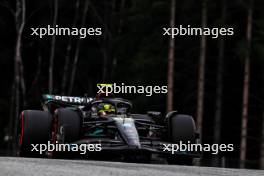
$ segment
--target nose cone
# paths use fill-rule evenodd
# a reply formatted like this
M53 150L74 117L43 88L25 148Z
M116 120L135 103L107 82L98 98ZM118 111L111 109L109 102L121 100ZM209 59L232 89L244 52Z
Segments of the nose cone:
M140 141L139 142L139 137L134 135L132 136L128 134L126 134L127 138L127 142L129 146L129 148L133 148L137 149L141 148Z
M126 118L119 121L116 121L117 126L122 136L130 148L138 149L141 148L141 147L137 130L135 126L134 121L132 118Z
M125 139L126 137L127 144L128 144L130 148L139 148L141 147L140 144L138 133L136 128L134 124L135 123L128 125L123 125L123 130L124 134L123 132Z

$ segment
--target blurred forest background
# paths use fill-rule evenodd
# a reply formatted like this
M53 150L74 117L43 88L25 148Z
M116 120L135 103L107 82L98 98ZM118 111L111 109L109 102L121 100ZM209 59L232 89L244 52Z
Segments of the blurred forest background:
M134 105L134 111L143 113L149 110L161 111L165 114L167 110L176 109L181 113L186 113L193 116L202 135L202 143L217 143L234 144L235 152L222 152L216 157L208 153L204 153L202 164L210 166L264 168L264 65L264 1L258 0L235 0L231 1L223 0L126 0L50 0L46 1L34 0L0 0L0 78L1 82L0 91L0 155L7 155L12 148L10 144L12 140L19 112L24 109L39 109L41 94L47 93L63 95L81 96L85 93L92 97L97 93L96 83L124 83L128 85L169 85L168 97L163 94L157 94L150 97L135 94L131 95L121 95L133 101ZM62 27L102 27L103 36L89 36L84 39L74 36L46 36L40 40L37 36L31 36L30 28L43 27L56 24ZM179 25L197 27L234 27L234 36L225 36L215 39L203 36L178 36L174 39L162 35L164 27L178 27Z

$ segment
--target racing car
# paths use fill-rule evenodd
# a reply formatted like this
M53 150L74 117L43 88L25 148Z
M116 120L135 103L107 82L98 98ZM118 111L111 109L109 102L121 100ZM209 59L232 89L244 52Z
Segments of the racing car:
M101 148L101 152L87 152L87 156L99 156L101 153L104 157L111 154L127 160L137 158L138 161L150 162L153 155L166 159L169 164L177 164L192 165L193 158L200 157L200 153L187 151L179 151L173 152L169 149L165 150L163 146L170 144L177 144L180 142L187 144L199 143L199 135L196 131L195 123L192 117L188 115L180 114L176 111L169 112L164 116L159 112L149 111L145 114L136 114L132 113L132 104L130 101L112 96L98 95L94 98L85 96L83 97L76 97L53 95L46 94L42 96L42 110L25 110L21 112L18 133L18 154L21 156L40 157L47 156L53 158L62 157L67 155L60 152L47 152L41 154L32 150L32 144L45 144L49 141L54 144L100 144Z

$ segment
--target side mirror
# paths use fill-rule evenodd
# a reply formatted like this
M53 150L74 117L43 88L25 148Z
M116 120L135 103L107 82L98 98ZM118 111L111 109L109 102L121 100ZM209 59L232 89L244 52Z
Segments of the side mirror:
M178 113L178 111L172 111L168 113L167 114L165 118L165 121L169 119L171 117Z

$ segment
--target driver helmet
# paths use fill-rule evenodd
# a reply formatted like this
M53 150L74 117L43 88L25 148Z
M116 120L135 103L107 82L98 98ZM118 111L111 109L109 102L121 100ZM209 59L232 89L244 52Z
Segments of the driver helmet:
M97 110L100 116L106 116L108 114L113 114L115 113L115 109L114 106L108 103L100 103L97 108Z

